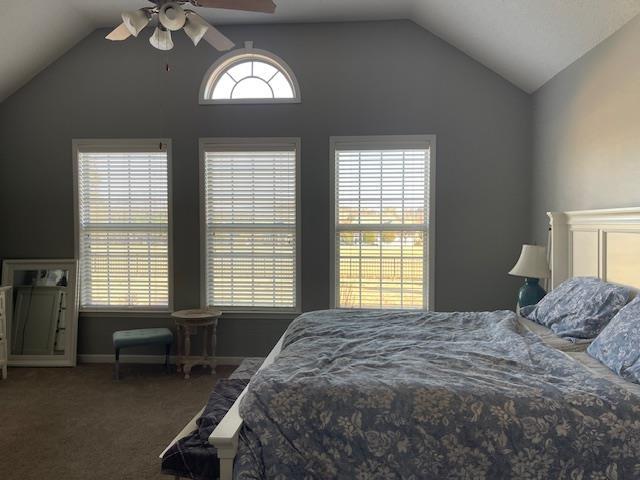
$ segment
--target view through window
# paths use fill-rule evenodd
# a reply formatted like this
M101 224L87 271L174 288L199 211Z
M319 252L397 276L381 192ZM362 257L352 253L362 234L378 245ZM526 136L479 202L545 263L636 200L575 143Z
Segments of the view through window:
M77 186L81 305L84 309L166 309L169 305L169 229L168 206L168 158L166 144L155 141L128 145L124 142L102 145L79 145L77 149Z
M421 147L411 140L406 147L396 141L386 147L381 139L349 145L336 142L335 149L335 234L336 307L344 308L398 308L419 309L428 307L428 283L427 267L429 232L429 195L430 147L427 141Z
M205 241L206 249L206 296L208 306L224 307L293 309L297 307L297 185L296 170L298 146L296 142L278 139L273 142L262 141L230 145L211 143L204 145L204 202L206 221Z
M300 101L300 93L298 84L293 72L282 59L267 51L250 48L245 48L228 54L218 59L206 74L201 87L201 103L296 103Z
M293 98L294 94L292 85L283 72L272 65L263 61L253 61L249 60L235 64L220 76L212 94L212 99L258 99L281 98Z

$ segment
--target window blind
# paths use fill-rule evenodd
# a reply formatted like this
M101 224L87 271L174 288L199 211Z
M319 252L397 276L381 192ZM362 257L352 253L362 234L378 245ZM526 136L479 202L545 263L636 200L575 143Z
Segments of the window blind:
M166 151L154 151L150 146L148 151L78 151L79 252L80 258L81 306L85 308L166 308L169 304L168 189L168 163Z
M338 145L335 150L335 168L336 272L336 306L344 308L426 308L427 288L425 273L429 234L429 148L391 148L387 149L355 148L342 148Z
M208 149L205 153L206 265L206 292L208 305L220 307L279 308L293 308L297 306L297 269L296 152L295 145L259 150L253 145L231 149Z

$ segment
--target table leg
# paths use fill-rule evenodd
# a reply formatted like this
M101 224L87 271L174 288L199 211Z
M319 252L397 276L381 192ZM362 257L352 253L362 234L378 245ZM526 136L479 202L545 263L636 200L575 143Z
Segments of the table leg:
M184 354L186 359L183 367L184 375L185 380L190 378L191 364L189 360L191 353L191 332L190 327L185 327L184 335L185 337L184 346L185 344L185 350Z
M210 361L211 373L213 376L216 372L215 368L217 363L216 358L217 334L217 321L209 327L211 332L211 356Z
M182 371L182 366L183 360L182 356L183 348L183 344L182 327L178 324L176 325L177 341L177 349L176 356L177 354L176 363L176 370L178 373Z
M204 361L207 361L208 357L208 328L206 325L203 329L203 336L202 353L202 357Z
M116 348L115 351L115 380L119 380L119 362L120 352L120 348Z

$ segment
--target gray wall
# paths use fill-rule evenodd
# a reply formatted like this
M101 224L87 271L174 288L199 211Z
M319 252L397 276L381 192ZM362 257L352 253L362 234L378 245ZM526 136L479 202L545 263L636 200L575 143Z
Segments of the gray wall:
M534 139L532 223L535 238L539 241L546 241L547 210L557 211L634 206L640 205L640 65L640 17L636 17L619 31L559 74L534 95Z
M329 302L329 135L436 134L438 143L436 193L436 309L474 310L512 307L519 281L506 275L528 237L531 97L448 44L410 22L361 23L223 27L224 32L240 45L247 40L286 59L301 84L303 101L300 105L198 106L197 97L202 76L219 54L203 43L195 49L182 34L176 35L177 47L166 55L148 45L145 34L120 44L103 40L106 31L96 31L0 106L0 258L72 257L74 253L71 144L72 138L165 137L173 138L175 308L185 308L199 305L198 138L220 136L299 136L302 140L302 299L304 311L326 308ZM226 318L220 325L219 353L223 355L265 354L289 322L285 319ZM115 329L171 324L170 319L80 317L79 353L110 353L110 334ZM172 66L169 74L163 70L166 61Z

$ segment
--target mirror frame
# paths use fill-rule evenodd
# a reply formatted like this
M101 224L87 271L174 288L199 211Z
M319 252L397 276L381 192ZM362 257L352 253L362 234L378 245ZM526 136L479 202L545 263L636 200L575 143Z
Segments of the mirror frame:
M7 311L7 332L8 366L59 367L75 367L77 360L77 333L79 302L78 287L78 261L73 259L12 259L3 261L2 270L2 286L12 287L11 294L11 300L8 304ZM65 339L65 355L12 355L10 348L13 317L13 280L15 271L24 270L53 270L65 270L69 271L68 286L68 297Z

